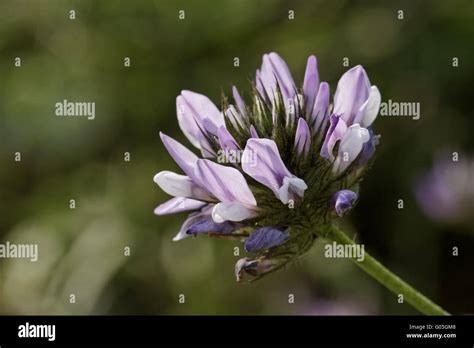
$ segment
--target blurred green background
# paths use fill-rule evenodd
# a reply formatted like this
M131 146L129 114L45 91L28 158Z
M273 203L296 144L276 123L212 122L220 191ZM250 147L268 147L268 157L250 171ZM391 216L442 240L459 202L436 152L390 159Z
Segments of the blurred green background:
M474 72L474 3L470 1L263 1L241 0L211 1L0 1L0 241L39 244L39 261L0 259L0 314L417 314L406 304L397 304L397 298L347 260L326 260L321 243L286 269L251 284L237 284L233 276L235 242L202 237L171 242L186 215L156 217L152 210L168 197L152 182L153 174L165 169L178 170L158 138L160 130L190 146L179 130L175 112L175 98L183 88L206 94L219 106L222 93L229 94L233 84L246 91L264 52L276 51L287 61L297 83L301 85L308 54L317 54L321 79L330 82L332 94L340 76L348 69L342 65L343 57L349 57L351 66L362 64L385 100L421 102L421 119L378 117L375 131L382 136L375 164L364 181L359 204L344 221L346 229L365 245L367 250L424 293L453 313L474 313L474 233L472 225L445 226L431 221L419 209L413 194L414 179L430 167L434 154L439 150L458 151L461 155L474 153L472 99ZM63 100L96 102L96 119L55 117L55 103ZM459 246L459 257L452 257L452 246ZM14 152L21 152L22 162L14 162ZM404 210L397 209L397 199L404 199ZM185 305L178 302L179 293L187 296ZM185 10L185 20L178 20L178 10ZM14 57L21 57L21 67L14 67ZM459 67L452 67L452 57L459 57ZM76 209L69 209L69 199L76 199ZM124 57L131 58L131 67L124 67ZM233 67L234 57L240 57L240 67ZM131 247L131 256L123 256L126 246ZM75 10L76 20L69 19L69 10ZM124 152L130 152L131 162L124 161ZM295 304L288 303L289 294L295 295ZM288 20L289 11L294 10L295 20ZM70 294L75 294L77 303L70 303ZM404 20L398 19L398 10L403 10Z

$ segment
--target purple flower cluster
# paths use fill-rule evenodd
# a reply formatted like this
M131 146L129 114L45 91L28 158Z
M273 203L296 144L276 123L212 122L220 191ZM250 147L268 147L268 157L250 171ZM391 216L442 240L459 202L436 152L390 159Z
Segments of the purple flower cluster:
M381 97L377 87L371 85L364 69L360 65L350 69L340 78L331 106L329 84L320 80L315 56L309 57L302 87L297 87L287 65L277 53L263 55L262 67L256 72L255 85L247 103L234 86L232 90L234 104L223 101L222 113L207 96L183 90L176 100L178 122L181 129L193 146L200 150L202 159L167 135L160 133L161 139L169 153L184 173L183 175L168 171L159 172L153 179L163 191L174 197L156 208L155 214L160 215L191 211L174 240L180 240L188 236L203 233L241 240L245 243L245 251L257 254L252 258L243 258L236 263L236 276L239 281L245 273L257 277L279 268L308 249L325 225L351 208L357 199L358 183L374 153L378 138L372 132L372 124L378 113Z

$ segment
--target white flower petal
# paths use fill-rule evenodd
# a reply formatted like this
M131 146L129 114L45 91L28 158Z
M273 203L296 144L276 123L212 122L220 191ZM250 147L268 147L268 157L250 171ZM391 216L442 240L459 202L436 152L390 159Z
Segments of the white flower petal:
M338 154L333 165L333 172L337 174L342 172L354 161L361 151L364 143L369 141L370 137L369 131L365 128L361 127L358 123L349 127L343 137L342 137L340 145L338 150Z
M288 204L290 200L295 200L296 196L303 197L304 193L307 188L306 183L301 179L297 177L289 177L287 176L283 178L283 184L278 190L277 196L284 204Z
M154 214L158 215L162 215L173 214L186 211L195 210L199 209L206 205L207 203L192 199L188 198L180 197L175 197L158 206L154 211Z
M249 218L257 216L257 212L255 209L251 209L239 203L227 202L222 202L215 205L212 211L212 217L215 223L221 223L225 221L242 221Z
M170 195L177 197L185 197L194 198L200 200L208 201L212 199L206 192L195 184L188 176L184 175L180 175L170 171L163 171L157 174L156 174L153 180L165 192Z
M358 122L361 126L367 128L373 123L377 116L379 111L381 100L381 94L376 86L372 86L368 100L362 105L359 111L360 115L356 115L356 123Z

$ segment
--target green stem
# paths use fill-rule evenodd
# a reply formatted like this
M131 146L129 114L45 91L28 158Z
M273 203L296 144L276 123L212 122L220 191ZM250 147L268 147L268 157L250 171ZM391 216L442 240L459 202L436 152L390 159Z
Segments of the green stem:
M397 295L402 294L404 299L415 308L425 315L450 315L449 313L433 302L401 279L396 275L390 271L366 252L365 253L364 260L359 262L356 258L352 258L352 261L370 275L392 292ZM326 238L339 244L346 244L351 245L356 243L336 226L332 226L327 233Z

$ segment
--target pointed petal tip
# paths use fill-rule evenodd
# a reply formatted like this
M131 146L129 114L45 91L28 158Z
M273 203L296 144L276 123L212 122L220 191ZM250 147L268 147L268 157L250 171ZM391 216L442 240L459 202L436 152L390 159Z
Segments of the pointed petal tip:
M311 146L311 133L308 124L304 118L300 117L298 121L297 127L295 135L295 144L294 144L298 153L298 154L302 154L306 155L309 151Z
M179 233L174 237L173 236L172 241L176 242L181 240L187 237L185 236L180 233Z
M317 64L317 59L315 55L310 55L307 60L307 64L309 65L310 64Z
M158 185L160 175L162 175L163 171L162 171L158 173L153 176L153 180L155 184L156 183Z
M330 87L328 83L329 82L324 81L322 82L321 82L319 87L319 91L323 90L324 91L329 91Z

